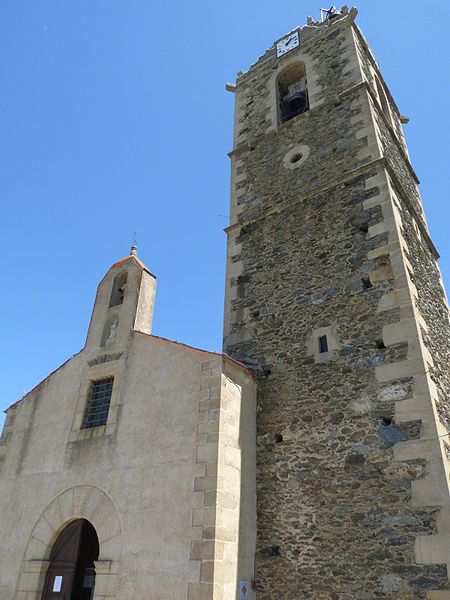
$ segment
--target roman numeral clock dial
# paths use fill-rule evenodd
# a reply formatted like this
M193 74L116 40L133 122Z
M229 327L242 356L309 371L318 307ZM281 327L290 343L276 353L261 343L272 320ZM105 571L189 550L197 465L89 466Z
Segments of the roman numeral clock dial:
M278 58L282 56L299 46L300 41L299 38L299 34L300 33L296 32L288 36L283 39L279 42L278 42L276 47L277 49L277 56Z

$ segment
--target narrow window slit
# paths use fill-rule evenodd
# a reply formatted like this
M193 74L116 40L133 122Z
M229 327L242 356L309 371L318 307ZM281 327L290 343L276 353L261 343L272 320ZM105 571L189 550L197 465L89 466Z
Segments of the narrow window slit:
M328 340L326 335L322 336L320 336L318 342L319 340L319 351L322 355L322 353L326 353L329 351Z
M373 287L373 286L370 280L370 277L366 276L364 277L362 277L361 282L362 280L363 288L365 289L369 289Z

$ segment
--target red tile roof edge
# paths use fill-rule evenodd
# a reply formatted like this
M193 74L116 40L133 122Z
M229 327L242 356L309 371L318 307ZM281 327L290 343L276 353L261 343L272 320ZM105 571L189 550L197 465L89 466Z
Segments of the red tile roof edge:
M223 352L222 353L222 357L229 361L230 362L240 367L244 370L245 370L247 374L249 374L252 379L257 380L257 377L254 371L240 361Z
M215 356L219 356L238 366L248 373L252 378L257 379L253 371L243 363L223 352L216 352L194 347L184 343L159 336L157 336L143 332L134 330L136 331L134 332L140 334L158 341L174 344L182 347L192 351L199 352Z
M155 279L157 279L156 277L146 266L140 259L133 255L129 255L112 264L106 273L98 284L98 288L99 288L111 270L116 267L130 260L132 260L136 263L138 267L145 271L151 276Z
M255 373L243 363L223 352L215 352L202 349L191 346L185 343L146 333L134 330L134 332L140 334L158 341L174 344L192 351L199 352L214 356L219 356L238 366L244 370L252 379L256 379ZM84 348L75 354L50 373L30 390L26 393L18 400L6 408L3 412L6 413L13 408L42 385L54 374L84 350Z
M137 257L133 255L129 255L112 264L109 270L129 260L134 260L137 264L139 266L142 268L155 278L156 278L141 260Z

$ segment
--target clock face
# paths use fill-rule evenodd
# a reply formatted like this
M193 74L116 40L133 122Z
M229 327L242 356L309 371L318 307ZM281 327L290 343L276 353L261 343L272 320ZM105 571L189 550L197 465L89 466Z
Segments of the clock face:
M280 57L299 46L300 41L299 40L299 33L295 32L277 43L277 57Z

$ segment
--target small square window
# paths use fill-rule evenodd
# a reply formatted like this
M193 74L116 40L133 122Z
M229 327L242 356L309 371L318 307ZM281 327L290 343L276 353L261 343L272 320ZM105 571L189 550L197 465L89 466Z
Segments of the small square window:
M322 355L322 353L326 353L329 351L328 340L326 335L324 336L320 336L318 342L319 340L319 351Z
M105 425L107 421L112 393L114 378L110 376L110 378L94 381L91 384L86 410L84 416L82 428L91 428Z

